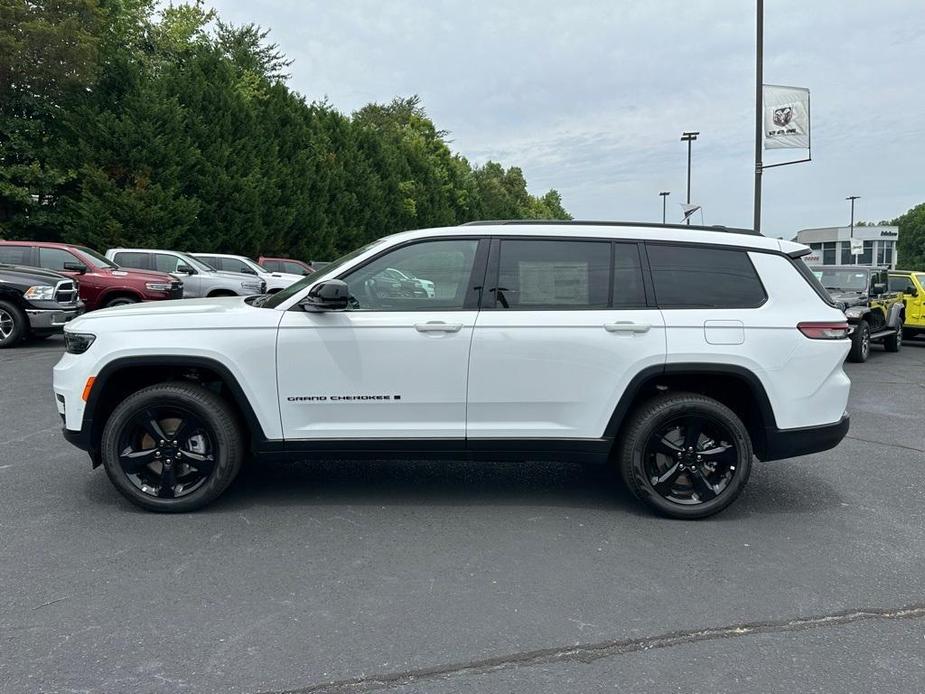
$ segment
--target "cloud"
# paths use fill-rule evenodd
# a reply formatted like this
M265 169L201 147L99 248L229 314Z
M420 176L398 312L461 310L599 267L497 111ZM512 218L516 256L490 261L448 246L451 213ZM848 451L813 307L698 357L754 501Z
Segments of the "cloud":
M589 218L660 219L659 190L672 190L671 203L683 200L686 175L686 147L678 140L682 129L701 130L701 138L694 144L693 199L703 205L706 222L750 227L753 182L754 4L740 0L626 2L579 0L358 1L324 2L219 0L213 3L223 18L237 23L255 22L272 29L272 37L293 60L291 86L311 99L326 97L346 113L370 101L386 101L397 95L420 94L439 127L450 130L454 148L474 161L496 160L521 166L534 193L555 186L574 215ZM813 163L769 170L764 177L765 232L788 235L797 228L842 223L848 215L844 195L859 194L859 218L892 217L925 198L920 171L925 155L925 91L921 72L925 61L925 4L914 0L880 0L876 3L846 3L841 0L770 0L766 1L765 81L806 86L813 92ZM779 160L789 152L774 152L767 159Z

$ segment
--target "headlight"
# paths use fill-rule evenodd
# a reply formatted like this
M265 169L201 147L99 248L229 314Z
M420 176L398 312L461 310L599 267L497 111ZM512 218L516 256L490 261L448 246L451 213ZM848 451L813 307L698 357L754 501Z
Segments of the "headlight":
M157 291L169 291L171 288L171 284L167 283L159 282L150 282L145 285L148 290Z
M95 340L95 335L87 333L80 333L64 331L64 338L66 352L73 354L81 354L87 351Z
M36 285L38 286L29 287L24 294L24 298L31 300L54 300L55 287L44 285Z

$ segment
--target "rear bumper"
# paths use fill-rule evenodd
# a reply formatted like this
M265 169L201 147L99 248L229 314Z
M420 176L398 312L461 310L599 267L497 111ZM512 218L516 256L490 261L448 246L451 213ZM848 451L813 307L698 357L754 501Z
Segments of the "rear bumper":
M766 442L764 454L760 458L765 461L784 459L815 453L831 449L839 444L849 431L850 421L849 416L846 412L839 421L833 424L802 428L781 430L776 428L767 428L766 433Z

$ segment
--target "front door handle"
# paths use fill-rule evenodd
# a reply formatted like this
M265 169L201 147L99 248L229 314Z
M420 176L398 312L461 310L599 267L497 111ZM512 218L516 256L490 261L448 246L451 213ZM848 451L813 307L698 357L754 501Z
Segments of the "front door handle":
M648 324L636 323L629 321L618 321L613 323L607 323L603 326L606 331L616 333L620 332L639 333L645 333L649 331L652 325Z
M415 324L415 329L419 332L423 333L434 332L455 333L460 331L464 325L460 323L447 323L440 321L431 321L433 322L419 323Z

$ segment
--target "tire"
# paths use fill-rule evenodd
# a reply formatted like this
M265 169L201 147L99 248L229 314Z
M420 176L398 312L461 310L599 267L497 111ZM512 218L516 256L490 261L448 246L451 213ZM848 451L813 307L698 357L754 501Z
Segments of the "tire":
M911 339L915 338L919 334L919 330L911 328L903 328L903 339Z
M131 395L118 405L106 423L101 440L102 461L109 478L118 491L135 504L145 509L160 512L188 512L202 508L222 494L239 473L244 453L238 419L230 405L214 393L196 384L184 382L167 382L144 388ZM176 441L171 440L180 426L186 427ZM165 434L162 446L156 433ZM168 469L163 460L171 461Z
M848 356L848 361L855 363L862 363L866 361L870 352L870 329L867 320L861 320L857 325L855 330L851 336L851 347Z
M883 343L885 351L894 353L899 352L902 346L903 336L904 331L901 327L897 332L884 338Z
M28 321L24 313L14 304L7 301L0 301L0 349L12 347L18 344L28 333L29 326Z
M128 295L120 295L122 296L117 296L106 302L103 308L109 308L117 306L135 304L139 301L136 297Z
M656 396L642 405L630 418L619 445L618 462L622 478L633 495L661 515L678 519L699 519L718 513L730 505L742 491L750 474L753 452L750 436L745 426L732 410L714 399L694 393L676 392Z

